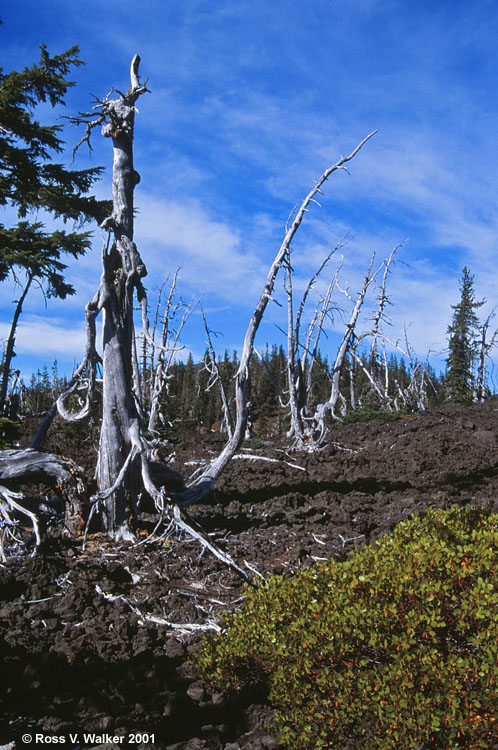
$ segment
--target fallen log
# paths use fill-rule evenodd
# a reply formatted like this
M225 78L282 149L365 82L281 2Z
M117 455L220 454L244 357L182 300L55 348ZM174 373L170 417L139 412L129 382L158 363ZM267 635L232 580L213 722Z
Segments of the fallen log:
M7 526L14 523L13 517L20 513L30 519L36 539L36 548L40 545L43 535L42 527L34 519L38 518L37 507L47 502L44 498L25 498L20 488L26 485L44 485L52 489L63 504L65 532L69 535L74 536L81 532L84 526L84 520L88 510L88 503L83 470L70 460L52 454L39 452L31 449L11 449L0 452L0 508L2 525Z

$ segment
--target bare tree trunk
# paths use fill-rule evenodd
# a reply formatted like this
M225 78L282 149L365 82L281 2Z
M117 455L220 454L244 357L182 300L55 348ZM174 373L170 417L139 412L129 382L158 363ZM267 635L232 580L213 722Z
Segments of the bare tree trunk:
M233 433L220 454L208 467L196 481L195 485L177 496L178 502L184 507L197 502L212 490L220 474L235 454L244 439L248 420L248 400L249 364L253 351L255 337L268 303L271 299L278 272L288 256L291 243L312 201L316 202L315 196L321 192L321 188L332 173L340 169L345 169L344 165L354 157L364 145L377 131L373 131L359 143L349 156L343 157L325 171L302 202L292 222L288 227L283 241L269 270L266 282L246 331L239 367L235 377L236 422Z
M474 400L478 402L485 402L486 372L486 360L490 351L495 344L498 334L498 330L495 330L490 341L487 341L487 336L490 323L495 314L494 308L481 327L481 339L479 343L478 362L474 392Z
M166 385L168 374L165 359L167 343L169 332L170 311L175 290L179 269L177 268L172 281L163 317L162 326L161 346L156 365L155 360L155 348L154 343L156 339L156 331L159 315L163 285L161 287L157 304L152 335L150 362L150 401L148 427L149 434L154 434L157 430L160 419L160 399ZM144 335L143 344L145 353L147 347L147 340ZM146 359L144 354L144 364ZM142 368L145 369L145 363Z
M319 432L318 443L322 440L325 433L325 416L329 411L334 417L336 407L340 394L340 380L345 360L355 329L358 317L366 295L369 286L375 278L380 268L372 274L372 268L374 257L373 255L369 269L364 279L361 291L355 301L346 290L341 290L355 303L341 343L338 350L332 370L332 375L331 392L328 401L318 404L314 417L315 427Z
M299 340L299 316L294 328L292 270L289 256L288 260L285 289L287 296L288 321L287 330L287 376L290 414L290 428L287 434L287 438L293 438L296 449L301 449L304 445L304 430L301 417L300 402L302 398L301 394L303 386L302 369L298 352Z
M104 98L94 109L101 112L94 120L94 113L83 113L71 120L77 123L86 123L86 131L75 150L85 141L89 143L92 128L101 125L103 135L113 140L113 166L112 183L113 207L111 216L103 222L102 227L112 233L113 243L104 247L102 258L103 271L98 292L87 308L87 348L84 361L73 378L75 385L86 366L90 369L86 404L77 415L69 414L64 403L72 389L68 389L58 401L58 409L66 419L81 419L89 410L94 387L97 356L95 349L95 317L101 310L103 314L103 413L96 472L99 493L97 497L103 528L115 540L133 538L128 523L129 512L134 509L136 496L141 487L140 472L144 485L154 489L146 466L144 470L144 447L142 439L142 406L139 401L140 393L133 313L135 292L141 305L143 317L146 321L146 296L141 280L146 274L145 266L133 241L134 189L140 178L133 165L133 144L135 105L139 96L147 91L138 76L140 57L136 54L132 61L130 73L131 85L126 93L119 92L119 99Z
M349 382L350 404L351 409L354 410L357 408L356 393L356 379L355 374L356 374L354 357L352 355L355 350L353 348L350 352L350 359Z
M333 291L337 283L338 276L343 264L344 258L342 255L341 260L329 284L326 292L319 309L315 309L313 317L309 327L304 349L305 355L306 387L307 400L310 399L312 391L312 382L313 370L317 357L320 339L323 331L325 320L331 311L330 304ZM314 339L313 348L310 354L311 344L311 340L314 334Z
M6 398L5 405L5 416L6 416L12 419L17 419L19 412L19 398L16 398L16 389L19 384L22 388L22 381L20 375L20 370L14 370L12 373L12 377Z
M288 437L294 438L294 448L303 449L306 441L307 429L304 420L308 413L312 387L312 371L318 349L318 344L322 332L325 317L329 312L330 299L338 273L338 269L329 285L326 295L322 301L320 313L315 309L307 334L302 357L300 355L301 343L300 339L301 323L308 297L318 278L338 248L346 244L343 239L327 256L308 283L304 293L294 323L293 302L292 268L290 254L288 259L286 281L286 290L288 302L287 349L287 364L289 403L291 422ZM315 328L317 329L314 348L310 359L310 343Z
M385 307L391 303L386 291L387 281L393 259L395 254L402 245L398 245L391 252L385 264L379 296L378 298L379 302L374 318L374 324L371 332L372 338L372 343L370 351L370 358L371 362L376 361L377 355L377 344L380 333L380 325L385 315Z
M21 295L17 302L8 337L5 350L0 388L0 414L4 414L5 410L11 362L14 355L15 335L18 323L22 310L23 305L33 280L33 274L28 274L27 280Z
M103 135L113 139L113 209L111 217L106 222L106 228L112 230L115 239L110 251L104 253L101 285L103 293L103 410L96 474L99 491L104 492L114 486L128 456L141 445L141 417L134 394L135 334L133 316L134 293L146 271L133 240L134 190L140 178L133 166L133 143L135 104L138 97L144 90L138 79L139 56L135 56L131 70L131 88L117 100L108 100L106 110L107 121L102 130ZM140 469L138 462L133 462L128 471L128 480L106 498L102 518L104 530L114 539L131 538L127 516L134 498L129 496L138 488L138 473Z
M229 439L231 439L233 434L232 418L230 412L229 403L221 376L219 370L209 328L207 322L204 311L201 305L201 310L206 336L206 342L208 346L209 357L207 363L205 360L205 367L209 375L209 379L206 387L206 391L210 391L217 383L219 389L222 405L223 416L222 423L226 430Z

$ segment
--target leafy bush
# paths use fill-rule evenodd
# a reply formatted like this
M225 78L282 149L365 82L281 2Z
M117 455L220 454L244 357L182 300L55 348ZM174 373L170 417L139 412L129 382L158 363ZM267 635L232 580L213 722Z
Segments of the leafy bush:
M281 747L307 750L330 747L393 748L488 749L498 738L498 515L480 507L452 508L445 510L430 510L426 516L404 522L375 545L361 549L344 561L331 561L312 569L304 569L292 578L274 577L257 590L248 590L242 609L226 621L222 632L206 641L196 659L201 674L220 688L239 689L248 682L266 684L270 700L277 710Z
M248 438L244 440L242 444L242 448L245 448L255 450L263 448L265 445L264 441L256 437L251 437L253 438Z

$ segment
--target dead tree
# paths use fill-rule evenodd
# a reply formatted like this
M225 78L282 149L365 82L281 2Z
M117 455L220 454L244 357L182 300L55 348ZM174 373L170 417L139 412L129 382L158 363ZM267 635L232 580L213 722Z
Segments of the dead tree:
M349 354L351 362L350 381L350 403L352 409L356 408L356 396L354 388L354 375L355 365L359 366L370 384L371 390L376 398L386 410L392 410L392 397L390 391L390 371L386 348L386 338L382 329L382 323L387 321L386 314L386 308L391 302L387 292L387 281L395 255L403 243L394 248L384 263L384 270L378 296L378 304L373 316L373 324L371 329L355 337L354 341L349 345ZM359 355L358 350L361 344L371 337L370 350L366 361ZM379 351L379 340L381 344L381 351Z
M303 355L306 384L305 388L306 392L306 405L303 411L303 420L306 419L306 432L309 440L311 435L309 419L311 417L310 408L313 380L313 372L318 358L319 344L324 328L326 318L332 314L331 303L331 298L344 262L344 257L341 255L341 259L330 281L325 294L320 302L316 307L311 321L309 325L304 347L304 355ZM327 369L327 374L330 380L330 374Z
M34 451L30 449L22 450L7 450L0 452L0 558L5 559L5 539L17 540L17 530L20 525L20 518L28 519L32 526L34 537L33 552L37 549L43 541L44 533L43 518L46 507L50 508L50 504L43 500L27 497L25 492L21 491L21 487L43 484L55 492L63 503L65 515L65 531L72 536L76 536L82 529L83 520L88 511L88 504L82 470L71 461L54 455Z
M289 256L289 248L311 202L317 203L315 196L321 192L321 188L329 177L338 170L346 169L345 164L350 161L377 131L373 131L356 146L349 156L341 158L325 171L302 202L292 222L287 228L283 241L269 270L266 282L246 331L239 367L235 377L236 420L233 433L218 457L213 460L190 488L175 497L182 507L198 502L211 492L220 474L233 457L244 440L248 421L248 396L249 364L254 348L254 340L268 303L272 298L273 292L278 272Z
M419 360L416 356L409 341L407 329L405 326L405 341L404 348L397 342L386 340L391 346L399 352L408 363L409 382L405 385L401 385L398 381L393 379L393 386L395 390L392 400L395 409L402 408L413 410L423 411L427 409L429 404L429 394L430 390L437 393L430 371L429 360L431 352L428 352L424 361Z
M232 416L230 410L230 405L219 369L211 337L211 332L208 326L204 310L201 305L201 310L206 336L206 341L208 348L204 363L204 367L208 374L208 381L205 390L209 392L216 384L218 387L222 404L223 417L220 430L221 432L226 431L230 440L233 434Z
M133 315L135 293L142 305L146 299L142 281L147 271L133 240L134 202L134 189L140 178L133 165L133 145L135 106L137 99L148 90L139 80L138 71L140 58L135 56L130 70L131 85L126 93L117 92L120 97L113 99L110 95L97 102L92 113L81 113L73 122L86 122L86 131L76 148L84 141L89 142L91 130L100 125L104 136L113 140L113 169L112 182L113 204L112 214L101 225L109 234L102 253L102 274L99 288L93 300L87 307L87 322L103 312L103 413L99 444L96 474L99 492L98 502L104 531L116 540L132 538L128 523L129 511L133 510L140 484L141 469L148 473L144 460L145 450L142 435L142 415L137 393L135 335ZM90 335L83 365L89 368L87 401L79 413L73 414L65 408L65 397L58 401L59 412L67 419L79 419L89 410L95 379L95 344ZM95 119L95 110L100 112Z
M287 436L293 439L293 446L301 450L306 443L308 431L306 422L312 390L312 373L326 316L330 314L330 301L343 260L342 259L328 286L326 293L316 306L309 324L304 346L301 342L301 326L307 300L319 277L336 251L346 243L343 239L326 257L307 285L294 320L292 270L290 255L287 262L285 288L287 299L288 322L287 327L287 373L290 419L290 428Z
M490 339L488 340L489 327L492 320L495 316L495 309L493 309L480 328L481 337L478 346L478 363L474 389L474 400L477 402L484 402L486 397L486 369L487 359L491 350L496 344L498 333L498 328L494 331Z
M287 312L288 316L287 335L287 374L290 420L290 428L287 434L288 439L292 437L297 448L303 447L305 438L304 429L301 416L304 405L304 381L301 357L299 355L299 339L300 315L294 325L293 298L292 269L289 257L287 261L285 288L287 299Z
M379 303L373 318L373 326L370 334L372 338L372 342L370 350L370 362L374 368L377 360L378 352L378 338L382 338L381 323L386 320L385 314L386 306L392 304L386 290L387 286L387 280L395 254L402 245L397 245L391 252L385 263L383 276L378 298Z
M24 302L35 277L34 272L28 272L26 282L19 298L16 302L16 305L9 333L7 340L3 357L2 370L2 374L0 384L0 413L4 414L6 409L6 405L8 385L11 373L10 367L14 354L15 335L22 310Z
M330 412L333 418L336 417L336 409L340 396L340 381L346 358L355 329L359 314L364 302L367 291L381 269L383 264L373 273L372 269L375 255L373 255L360 292L355 300L347 288L343 289L338 285L338 287L353 304L353 308L342 339L340 343L332 370L330 398L326 401L318 404L313 419L314 442L319 445L323 440L326 432L325 417Z
M175 272L170 288L162 319L160 344L156 344L156 332L162 288L160 292L150 343L145 335L143 339L144 353L150 346L150 360L148 365L144 362L142 368L142 374L145 378L145 370L149 369L149 388L150 396L149 415L147 429L149 434L153 437L155 436L160 422L164 422L164 418L161 413L161 397L167 389L169 374L177 353L183 348L180 344L180 336L184 327L192 312L192 305L186 305L182 302L174 302L174 298L179 268ZM175 328L172 324L175 318L179 318ZM157 362L155 355L157 349Z

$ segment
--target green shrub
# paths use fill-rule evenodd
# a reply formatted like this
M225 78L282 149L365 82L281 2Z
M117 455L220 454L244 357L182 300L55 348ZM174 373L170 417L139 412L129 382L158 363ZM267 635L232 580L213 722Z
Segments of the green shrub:
M255 450L263 448L265 445L264 441L256 437L251 437L253 438L248 438L244 440L242 444L242 448L246 448Z
M359 422L366 422L378 419L385 421L395 421L406 415L406 411L401 410L397 411L390 411L376 407L367 405L347 412L341 419L343 424L351 424Z
M304 569L292 578L274 577L257 590L248 590L240 612L226 619L222 632L206 641L196 659L201 675L223 689L239 689L250 682L265 685L277 715L281 747L303 750L345 747L394 749L425 748L489 748L498 737L498 516L483 508L431 510L426 516L404 522L375 545L363 548L344 561L330 561L314 569Z

